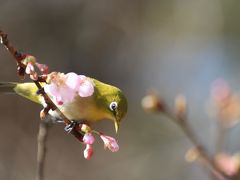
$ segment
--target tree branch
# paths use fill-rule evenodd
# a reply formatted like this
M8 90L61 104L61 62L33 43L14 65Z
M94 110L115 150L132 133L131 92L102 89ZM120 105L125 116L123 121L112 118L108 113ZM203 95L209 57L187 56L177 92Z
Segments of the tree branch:
M194 146L199 154L200 159L212 172L218 180L227 180L227 178L224 173L222 173L208 154L205 148L200 144L198 139L197 139L195 134L190 127L187 122L188 122L186 116L176 116L170 112L166 110L162 112L164 113L164 115L170 119L178 125L182 130L186 136Z
M42 180L44 179L44 175L45 159L47 151L47 139L48 135L49 123L44 121L41 121L39 125L38 141L37 158L37 165L36 180Z
M0 34L1 42L6 48L14 58L17 64L18 75L19 75L22 80L25 73L26 66L22 61L26 58L26 54L23 54L16 50L16 49L10 42L8 38L8 35L5 33L0 29ZM44 99L47 106L45 109L47 112L51 109L57 111L62 120L64 121L65 125L69 125L72 123L59 109L49 97L45 92L41 84L43 78L40 76L39 75L36 81L34 81L34 82L38 89L39 94L43 96ZM71 134L75 136L77 139L81 141L82 134L79 131L78 127L72 129Z
M36 180L43 180L44 178L44 173L45 159L47 150L47 146L46 144L49 125L47 121L41 121L39 127L38 142L37 161L37 165ZM23 79L25 74L26 65L22 61L26 58L27 54L23 54L18 51L14 47L10 42L8 38L8 35L5 33L0 29L0 41L10 53L14 58L17 64L17 71L20 78L21 79ZM72 124L72 120L71 122L59 109L49 97L45 92L41 84L44 80L41 75L40 77L38 74L37 80L33 81L37 87L39 91L35 93L37 93L43 97L47 105L48 106L44 108L42 113L47 114L49 110L56 110L59 115L64 122L66 126ZM82 141L83 136L79 131L79 126L74 126L72 130L69 132L76 138L81 141Z

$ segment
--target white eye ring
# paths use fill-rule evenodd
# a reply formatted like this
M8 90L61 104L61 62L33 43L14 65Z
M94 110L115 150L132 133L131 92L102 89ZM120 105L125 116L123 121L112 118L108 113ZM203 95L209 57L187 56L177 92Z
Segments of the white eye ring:
M115 102L111 102L109 106L109 107L111 111L115 111L118 107L118 103L114 101Z

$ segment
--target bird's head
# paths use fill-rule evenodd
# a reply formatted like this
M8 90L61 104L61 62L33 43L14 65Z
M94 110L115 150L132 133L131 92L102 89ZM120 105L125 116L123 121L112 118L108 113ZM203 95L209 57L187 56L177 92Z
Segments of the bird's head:
M107 102L108 100L109 107L109 111L112 115L113 118L112 119L114 122L116 133L117 133L122 119L124 118L127 112L127 100L123 93L120 91L118 91L114 94L109 96Z
M122 120L125 116L127 112L128 105L127 100L125 96L122 91L118 88L111 85L106 84L95 80L95 82L94 80L95 86L98 91L99 96L97 97L101 99L99 102L103 103L102 106L104 109L104 110L106 113L107 118L113 121L114 123L115 129L117 134L121 122Z

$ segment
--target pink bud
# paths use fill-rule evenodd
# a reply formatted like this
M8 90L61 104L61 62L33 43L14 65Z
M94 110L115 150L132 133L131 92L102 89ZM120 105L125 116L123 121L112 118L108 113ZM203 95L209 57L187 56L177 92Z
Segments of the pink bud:
M95 140L94 135L93 137L92 133L85 133L84 137L83 138L83 142L86 144L93 144Z
M109 149L109 150L113 152L117 152L119 150L119 146L116 140L112 137L104 135L100 135L100 136L104 143L104 147Z
M26 74L32 74L30 73L34 71L34 67L32 63L30 61L27 65L25 70Z
M25 70L26 74L29 74L31 79L33 80L37 80L38 78L37 72L35 71L34 64L31 62L30 61L27 65Z
M93 149L91 145L90 144L86 144L86 147L83 153L84 154L84 158L88 160L90 160L93 154Z
M48 74L48 66L44 64L42 64L36 63L36 65L40 71L44 74Z

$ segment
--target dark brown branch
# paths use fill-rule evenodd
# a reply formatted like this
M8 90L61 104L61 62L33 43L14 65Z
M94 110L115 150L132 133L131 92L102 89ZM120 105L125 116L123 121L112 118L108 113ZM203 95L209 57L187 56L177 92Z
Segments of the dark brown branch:
M48 122L43 121L45 122L40 122L39 132L38 137L38 144L37 165L37 169L36 180L43 180L44 176L44 170L46 151L46 144L48 129ZM14 58L17 64L17 71L20 78L23 79L25 74L26 65L22 62L26 57L26 55L21 53L14 48L14 47L10 42L6 33L4 33L0 28L0 38L1 42L6 48ZM41 75L39 76L38 74L38 80L34 81L34 82L38 89L38 94L43 96L44 100L47 105L48 106L44 108L44 113L47 114L50 109L57 111L60 116L64 122L66 126L71 125L72 121L69 120L58 108L49 97L45 92L41 84L44 80ZM76 138L81 141L83 136L79 131L78 125L70 131L72 135Z
M6 33L4 33L0 28L0 33L1 41L2 43L14 58L16 60L18 68L18 72L20 76L25 72L26 65L22 63L22 61L26 56L26 55L21 53L14 48L14 47L10 42ZM38 76L38 80L34 82L38 89L40 93L43 97L45 101L48 106L48 108L53 110L57 111L60 116L63 120L66 126L72 123L58 108L49 97L45 92L41 84L42 77L40 76ZM79 133L77 129L74 129L70 132L78 139L82 136L81 133Z
M1 29L0 32L0 36L3 44L6 48L11 54L15 59L17 63L18 67L24 68L25 70L26 66L26 65L22 63L22 61L26 56L16 50L12 44L10 42L6 33L4 33ZM36 81L34 81L35 85L37 86L38 90L41 90L40 93L44 98L45 101L47 105L49 105L51 109L56 110L57 110L61 117L64 121L66 125L70 124L72 122L66 118L66 117L57 107L52 101L47 94L43 90L43 88L38 79L37 81ZM41 77L37 78L40 79L41 79Z

